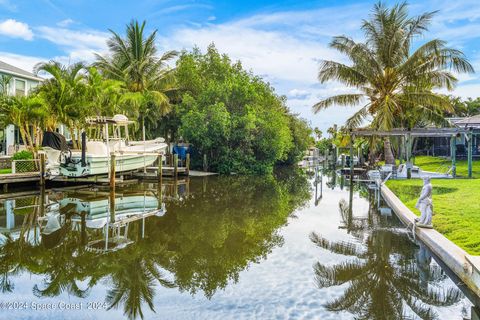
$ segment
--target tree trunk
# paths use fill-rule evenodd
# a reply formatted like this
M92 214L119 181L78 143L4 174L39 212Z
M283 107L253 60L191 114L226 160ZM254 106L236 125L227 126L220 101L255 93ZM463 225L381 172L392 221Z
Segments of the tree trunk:
M69 131L71 136L72 144L73 149L78 149L78 148L75 137L74 132L74 128L70 126L69 127Z
M395 159L392 151L391 144L389 137L385 137L384 140L384 150L385 164L390 164L395 165Z

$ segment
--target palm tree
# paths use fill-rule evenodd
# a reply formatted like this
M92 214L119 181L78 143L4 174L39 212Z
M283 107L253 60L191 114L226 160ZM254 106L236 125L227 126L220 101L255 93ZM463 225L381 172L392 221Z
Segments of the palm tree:
M462 297L461 291L455 288L444 290L439 287L425 285L425 275L432 282L439 282L445 278L439 267L423 266L415 260L415 256L410 241L406 235L394 233L390 230L378 229L368 235L365 248L349 242L331 242L312 232L311 240L320 247L335 253L353 257L353 260L349 260L333 266L327 266L317 261L314 267L317 285L321 288L337 286L347 283L349 284L342 296L329 302L324 306L331 311L348 311L354 314L356 319L410 319L409 311L404 308L406 304L415 315L423 319L436 319L437 315L431 306L447 306L457 303Z
M448 97L434 92L434 89L445 88L452 91L458 79L452 73L474 72L473 68L461 51L447 47L445 41L437 39L426 42L413 52L411 46L413 39L425 32L435 12L428 12L416 17L409 17L406 3L397 4L392 8L388 8L382 3L377 3L369 20L364 20L361 28L365 36L365 43L357 42L346 36L336 36L329 45L345 55L351 61L350 65L325 60L321 64L318 76L320 82L338 81L356 90L356 93L344 94L328 97L313 106L314 111L318 112L334 105L343 106L363 105L346 123L349 128L358 127L371 116L371 128L379 130L390 130L395 127L411 128L418 116L429 121L443 120L442 113L452 108ZM389 140L387 137L384 141L385 161L394 165L394 159Z
M108 78L123 81L129 93L124 96L122 101L133 108L131 116L140 116L145 126L145 119L150 119L151 126L155 128L158 117L163 116L171 110L170 101L167 94L175 89L175 80L172 68L168 67L168 62L178 55L176 51L168 51L159 57L155 43L157 30L146 36L145 29L146 22L131 21L127 26L125 39L111 29L112 36L107 43L110 51L108 56L96 55L97 60L94 65Z
M75 139L75 130L80 130L83 119L86 112L87 104L85 98L85 92L86 90L83 72L85 68L84 64L79 62L67 67L58 62L52 60L46 63L40 63L36 65L34 69L36 74L43 72L50 74L52 77L44 82L38 89L38 93L42 96L51 109L50 122L47 126L47 129L52 130L60 123L66 125L70 131L74 148L77 148L79 144Z
M2 122L16 125L19 129L21 137L29 149L33 151L35 146L39 146L41 140L43 135L43 128L49 116L48 107L45 102L41 97L34 95L29 96L22 96L16 97L12 96L8 97L3 97L0 101L0 111L2 115Z

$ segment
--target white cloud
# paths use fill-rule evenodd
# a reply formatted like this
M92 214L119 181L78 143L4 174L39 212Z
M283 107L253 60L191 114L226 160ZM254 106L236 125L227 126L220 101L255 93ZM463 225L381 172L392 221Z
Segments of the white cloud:
M107 48L106 42L110 34L94 30L78 30L80 31L64 28L57 28L42 26L37 28L38 32L38 37L45 39L61 47L72 60L84 60L89 61L94 58L94 53L104 53Z
M0 34L10 37L15 38L20 38L26 40L33 40L33 33L28 24L12 19L8 19L0 22Z
M307 90L297 89L296 88L291 90L290 90L287 95L288 98L291 99L305 100L306 98L310 97L311 93L311 92Z
M75 23L75 21L69 18L70 19L66 19L58 22L57 25L58 26L64 28L69 26L74 23Z
M7 63L22 69L26 71L33 72L34 67L37 63L45 61L50 59L40 57L32 56L27 56L15 54L7 52L0 52L1 60Z
M350 89L338 83L319 84L317 78L318 62L323 59L345 62L344 56L329 48L328 44L333 36L345 34L362 41L360 26L363 19L367 19L373 5L362 3L354 5L348 5L304 11L290 11L259 14L225 23L217 23L214 16L208 17L203 24L190 24L169 32L168 37L159 39L161 50L189 48L197 46L204 50L213 41L220 52L229 54L232 59L241 60L244 67L263 77L275 87L277 92L288 96L289 107L311 121L313 125L325 131L333 122L342 125L359 107L345 108L334 107L315 115L311 112L313 104L326 97L340 93L352 92ZM466 0L454 2L443 0L431 0L411 5L411 14L418 14L440 8L441 12L433 19L431 29L421 41L439 37L448 41L453 48L461 48L468 42L470 49L480 51L480 47L470 40L480 35L480 6L476 5L478 0ZM93 52L103 53L107 50L106 42L110 34L94 30L73 30L71 18L58 22L58 27L50 27L44 26L35 28L35 37L46 39L59 47L66 53L56 58L66 64L81 60L93 60ZM480 91L479 77L475 75L459 75L459 87L452 93L465 97L476 97ZM165 14L191 9L192 6L171 6L151 15ZM474 66L480 70L480 56L472 57Z

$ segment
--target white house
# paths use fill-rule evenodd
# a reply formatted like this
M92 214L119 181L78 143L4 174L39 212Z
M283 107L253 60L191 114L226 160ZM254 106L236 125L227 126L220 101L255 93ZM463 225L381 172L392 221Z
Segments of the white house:
M6 89L8 94L13 95L22 96L26 95L44 79L36 76L32 73L1 61L0 62L0 78L5 76L11 78ZM21 141L18 130L15 126L10 124L4 128L0 128L0 154L7 155L13 154L16 150Z

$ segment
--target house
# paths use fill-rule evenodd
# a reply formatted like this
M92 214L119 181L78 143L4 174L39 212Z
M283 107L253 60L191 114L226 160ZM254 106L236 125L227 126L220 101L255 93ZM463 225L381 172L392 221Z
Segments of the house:
M0 82L7 82L4 89L2 84L2 90L6 90L6 94L20 96L28 95L29 92L40 84L44 80L41 78L36 76L32 73L19 68L4 62L0 61ZM10 155L19 149L22 143L18 128L11 124L3 128L0 127L0 154L5 155Z
M472 141L469 142L465 134L460 134L455 138L456 146L456 158L467 158L468 144L472 142L472 154L474 158L480 158L480 115L475 115L471 117L458 118L447 118L446 120L449 126L464 129L468 129L472 131ZM412 151L414 155L421 155L442 156L447 157L451 156L450 138L446 137L421 137L423 138L418 138L418 140L413 151Z

